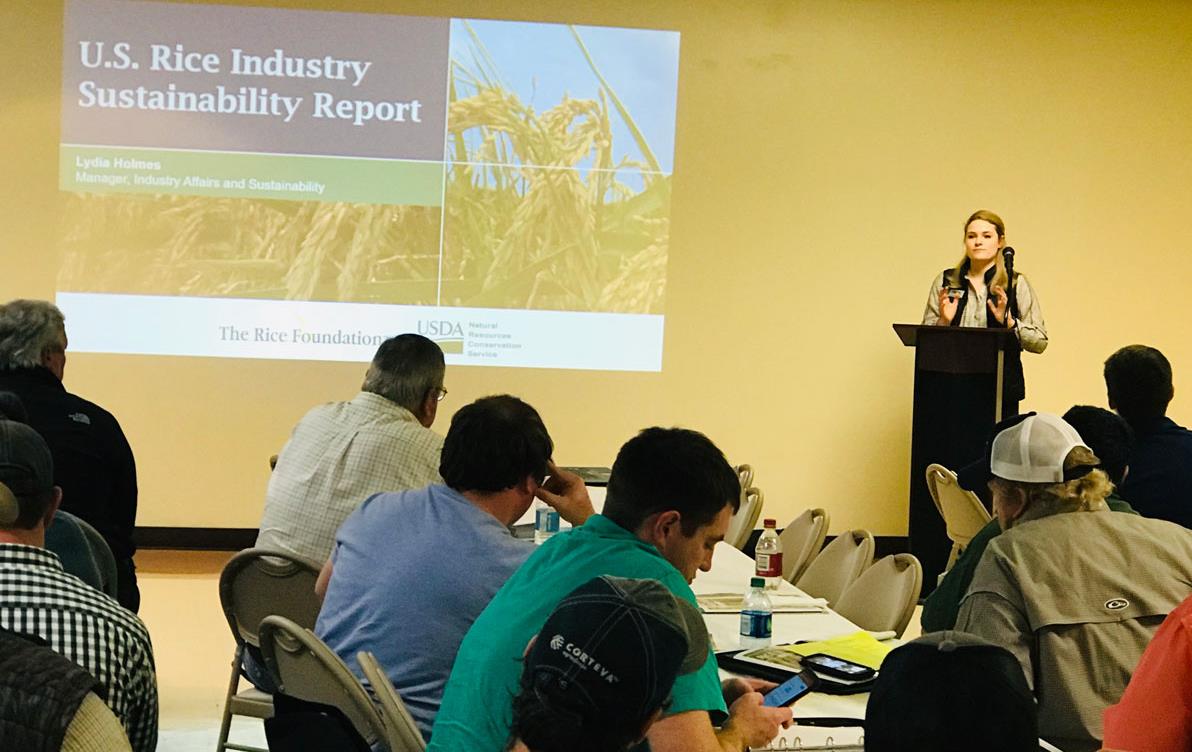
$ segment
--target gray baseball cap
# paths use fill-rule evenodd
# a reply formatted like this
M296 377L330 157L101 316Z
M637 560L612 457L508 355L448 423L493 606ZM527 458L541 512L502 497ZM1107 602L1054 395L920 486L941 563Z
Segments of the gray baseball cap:
M31 495L52 490L54 473L52 456L44 439L32 428L22 423L0 419L0 525L5 526L13 525L19 515L19 503L17 497Z

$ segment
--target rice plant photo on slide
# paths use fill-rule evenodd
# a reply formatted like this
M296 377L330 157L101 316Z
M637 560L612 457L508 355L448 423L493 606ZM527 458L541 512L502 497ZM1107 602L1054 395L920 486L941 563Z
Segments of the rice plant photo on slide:
M65 292L300 301L323 301L556 311L662 314L666 294L679 46L678 32L481 20L437 19L451 34L443 33L434 90L446 96L446 129L437 121L434 158L355 160L336 154L333 139L319 163L326 170L342 156L341 179L350 185L405 186L395 178L373 178L367 165L412 164L432 187L406 206L384 189L360 199L315 201L228 194L63 191L58 290ZM233 153L200 150L162 152L168 160L191 159L200 167ZM373 17L362 14L352 23L377 24ZM195 129L209 123L195 116ZM271 159L301 157L261 154Z
M435 305L438 287L440 207L357 204L177 195L114 194L68 194L65 199L59 291L236 298L420 304Z
M449 162L445 201L442 305L662 314L665 299L678 64L678 32L467 20L454 20L452 30L447 156Z

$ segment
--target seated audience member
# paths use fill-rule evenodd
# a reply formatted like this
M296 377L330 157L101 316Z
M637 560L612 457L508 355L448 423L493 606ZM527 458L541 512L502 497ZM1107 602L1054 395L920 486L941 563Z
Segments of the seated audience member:
M578 587L558 604L526 651L518 695L513 701L512 738L508 748L514 752L622 752L644 739L647 730L662 714L676 676L700 670L706 661L709 648L708 634L699 610L655 581L600 577Z
M134 612L139 609L140 595L136 579L133 536L138 500L136 469L132 450L116 418L108 411L65 390L63 383L67 344L63 316L58 308L47 301L15 300L0 306L0 389L16 392L28 413L27 423L42 436L54 456L55 474L54 483L63 490L63 508L92 525L103 537L115 558L119 603Z
M326 560L334 546L336 530L355 508L374 493L419 488L441 481L438 470L443 439L429 429L435 420L439 400L447 393L443 386L445 367L442 350L432 341L417 334L403 334L381 343L368 369L360 392L351 401L327 403L313 408L298 423L280 454L268 484L262 521L256 545L321 562Z
M77 577L87 584L99 590L104 591L104 579L89 542L77 518L59 508L45 534L45 548L55 553L59 558L64 571ZM28 415L19 397L12 392L2 391L0 395L0 420L6 419L28 424Z
M1192 749L1192 622L1192 596L1167 617L1144 652L1120 701L1106 710L1104 717L1104 744L1106 750L1125 750L1129 752L1167 752Z
M102 592L112 593L111 589L105 588L105 576L91 543L77 518L59 508L45 534L45 548L57 555L65 572L78 578L88 585Z
M1192 574L1192 532L1171 523L1128 514L1110 514L1104 500L1113 486L1104 472L1095 468L1099 461L1072 427L1054 415L1038 414L1004 430L993 441L990 458L994 512L1005 532L990 542L962 604L956 627L1006 647L1017 657L1039 703L1039 731L1044 738L1068 752L1099 749L1103 709L1119 699L1140 656L1164 617L1188 595Z
M107 703L124 727L135 751L151 752L156 748L158 719L157 691L150 637L138 617L107 596L63 571L56 555L44 549L44 536L62 497L62 490L53 484L53 460L45 441L31 427L11 421L0 421L0 624L2 628L36 636L96 678Z
M0 391L0 419L6 419L28 424L28 413L18 395L10 391Z
M119 752L130 749L126 736L117 719L93 692L98 686L97 680L76 664L53 651L41 639L0 629L0 749L24 752L58 752L62 750L93 750L97 752Z
M320 577L318 589L327 591L315 631L360 677L356 656L361 649L375 653L423 734L428 737L460 642L473 622L503 584L534 550L532 541L515 539L508 528L528 510L548 471L554 444L535 409L513 396L491 396L461 408L454 416L444 443L440 470L446 484L372 496L352 513L338 531L335 548ZM574 503L560 505L561 516L579 525L593 512L581 481L568 473L577 490Z
M1129 460L1130 472L1121 485L1120 492L1141 515L1170 521L1192 529L1192 432L1166 417L1167 408L1174 394L1171 365L1159 350L1141 345L1131 345L1118 350L1105 362L1104 373L1110 407L1117 411L1132 427L1136 441Z
M1100 467L1115 485L1119 485L1128 472L1127 462L1133 441L1132 431L1122 418L1103 408L1088 406L1074 406L1062 416L1079 434L1084 442L1100 460ZM961 601L968 589L977 566L989 542L1002 532L998 520L993 519L974 536L935 590L926 600L921 617L921 626L924 632L953 629ZM958 485L976 494L987 489L991 475L989 469L989 442L984 457L958 472ZM1105 500L1112 511L1137 514L1127 502L1112 491ZM1035 413L1012 417L994 427L990 440L1003 430Z
M1035 702L1017 660L1005 649L970 634L952 631L931 633L892 650L884 660L865 710L865 749L869 752L951 752L962 749L966 752L1036 752L1039 748Z
M609 481L603 515L593 515L583 526L557 534L540 546L506 583L471 627L459 650L430 741L430 752L501 749L509 741L512 718L511 700L519 691L520 659L527 644L559 602L576 587L602 575L657 580L673 594L695 604L689 584L699 570L710 570L714 545L723 538L740 496L738 478L718 448L702 434L682 429L649 428L627 442L618 453ZM665 716L650 727L647 736L652 752L736 750L767 744L791 718L790 708L763 708L758 691L741 692L735 683L728 691L720 685L716 663L710 652L700 670L677 678Z

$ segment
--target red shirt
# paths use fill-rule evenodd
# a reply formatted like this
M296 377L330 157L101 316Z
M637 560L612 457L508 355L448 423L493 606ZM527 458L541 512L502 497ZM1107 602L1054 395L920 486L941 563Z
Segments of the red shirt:
M1188 597L1166 618L1144 653L1119 703L1106 709L1104 716L1104 749L1131 752L1178 752L1192 749L1192 597Z

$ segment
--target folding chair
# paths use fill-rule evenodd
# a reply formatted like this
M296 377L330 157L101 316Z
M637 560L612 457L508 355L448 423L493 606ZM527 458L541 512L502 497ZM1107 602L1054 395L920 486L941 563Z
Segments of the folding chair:
M948 537L953 543L950 555L945 568L945 572L951 569L959 555L972 539L992 518L990 514L975 494L960 487L954 472L939 464L930 464L926 470L926 482L933 500L945 523Z
M824 509L808 509L790 522L779 535L783 553L783 578L793 583L800 577L822 548L829 525L829 515Z
M311 631L282 616L267 616L260 625L261 647L267 667L279 681L279 691L287 696L308 702L331 706L339 710L368 745L380 744L389 747L386 728L379 711L363 686L342 660Z
M897 637L901 637L911 618L918 601L922 584L922 568L917 558L910 554L903 553L885 557L871 566L847 589L834 606L837 613L864 629L871 631L893 631Z
M251 548L236 554L225 566L221 574L219 587L221 604L236 643L216 752L230 749L245 752L268 752L262 748L228 743L232 715L239 715L265 719L273 716L272 696L251 686L239 692L240 679L244 674L242 664L247 645L260 648L258 629L263 618L276 614L283 615L303 625L314 626L321 604L313 589L321 567L314 562L290 555L258 548Z
M872 534L865 530L851 530L838 536L814 558L795 584L801 590L814 597L823 598L832 606L852 583L869 567L873 560L874 542Z
M372 653L367 651L360 651L357 655L357 661L372 691L385 726L391 752L422 752L426 747L425 741L396 690Z
M740 550L744 550L759 518L764 504L764 496L761 490L750 486L743 491L741 504L736 514L731 518L725 541Z
M751 465L747 464L739 464L734 469L738 476L740 487L743 491L753 485L754 475L754 471Z

